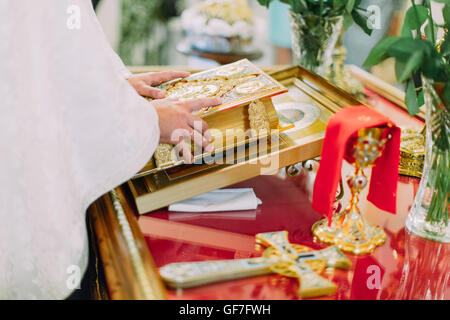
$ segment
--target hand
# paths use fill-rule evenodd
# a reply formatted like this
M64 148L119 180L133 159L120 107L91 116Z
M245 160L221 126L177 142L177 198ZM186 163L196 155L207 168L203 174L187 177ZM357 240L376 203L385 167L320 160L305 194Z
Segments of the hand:
M179 101L173 98L167 99L155 100L151 102L155 108L159 116L160 138L160 143L167 143L175 145L176 149L180 152L187 163L192 163L193 159L191 152L191 141L194 140L194 143L208 152L213 152L212 138L209 132L207 123L199 117L191 113L202 108L219 105L222 99L216 98L205 98L186 101Z
M129 82L141 96L149 97L156 99L161 99L165 97L165 93L164 91L154 87L162 83L173 80L179 78L184 78L190 75L190 72L174 71L164 71L166 72L146 73L134 75L128 79Z

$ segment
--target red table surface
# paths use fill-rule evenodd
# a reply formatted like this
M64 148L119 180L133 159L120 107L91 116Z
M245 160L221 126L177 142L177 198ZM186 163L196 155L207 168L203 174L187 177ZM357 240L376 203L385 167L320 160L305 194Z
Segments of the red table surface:
M311 208L312 175L304 173L294 178L283 175L257 177L235 185L229 188L252 188L263 203L256 210L204 213L168 212L167 208L138 217L138 222L157 266L161 267L169 263L181 262L247 258L261 256L263 249L255 244L254 235L258 233L285 230L289 232L289 241L318 249L326 247L314 242L311 227L318 220L324 218ZM423 239L405 230L405 220L418 188L419 179L400 176L398 183L397 214L393 215L380 210L364 199L368 190L362 192L360 207L363 214L369 221L382 226L387 236L387 241L370 255L358 256L347 254L352 263L351 270L328 269L321 275L337 284L335 295L318 298L328 299L450 299L450 245ZM294 279L276 275L267 275L212 284L189 289L169 290L169 299L250 299L297 299L298 282ZM370 105L389 115L401 126L418 127L423 125L419 120L406 117L405 112L372 92L368 91ZM350 165L345 165L343 169L344 177L352 171ZM343 203L345 206L349 193L347 188Z

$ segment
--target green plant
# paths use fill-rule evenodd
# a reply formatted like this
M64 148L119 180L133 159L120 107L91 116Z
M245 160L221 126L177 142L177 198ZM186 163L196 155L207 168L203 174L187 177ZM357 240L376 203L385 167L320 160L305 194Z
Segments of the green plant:
M355 22L370 36L372 30L369 25L367 15L363 12L368 11L360 7L361 0L279 0L284 3L290 5L290 16L292 40L292 50L295 63L300 65L307 69L324 77L331 75L332 58L336 43L343 31ZM273 0L258 0L260 4L268 7Z
M450 33L446 33L442 41L437 41L437 32L440 27L448 31L450 24L450 0L433 0L436 2L445 4L443 8L444 25L438 25L433 18L430 0L425 0L423 5L416 4L414 0L411 0L411 6L407 12L400 36L388 37L381 41L373 48L364 65L368 67L378 64L388 58L395 58L395 70L398 81L405 84L406 89L405 102L411 117L419 112L419 107L424 104L424 86L430 98L428 105L431 109L430 113L431 117L427 121L427 125L433 144L430 163L431 163L427 184L432 193L427 212L426 220L433 224L443 223L448 226L448 201L450 190L449 154L450 144Z
M430 0L425 0L425 5L418 5L412 0L411 0L412 6L407 12L400 36L396 36L388 37L379 42L372 50L365 62L364 66L368 67L373 66L389 58L395 58L395 70L398 81L406 85L406 102L409 113L413 116L419 112L419 107L424 104L423 91L420 79L420 75L432 80L436 83L440 83L443 90L441 96L448 111L450 99L450 34L447 33L438 51L436 35L438 28L441 27L448 30L450 23L450 0L433 0L436 2L445 3L443 14L445 22L444 25L438 25L434 20L431 11L431 5Z
M280 1L289 5L293 13L300 14L302 15L306 22L311 27L316 27L325 18L329 18L343 16L344 18L344 28L346 29L351 26L354 22L358 25L369 35L372 33L372 29L368 26L368 17L364 14L367 10L359 6L363 0L280 0ZM275 0L258 0L259 4L269 7L270 3Z
M158 65L167 63L164 52L166 42L166 29L165 25L170 17L176 13L174 11L176 0L121 0L121 6L122 14L120 32L120 39L118 49L118 53L126 65L139 64L149 64ZM141 49L142 53L137 55L135 49Z

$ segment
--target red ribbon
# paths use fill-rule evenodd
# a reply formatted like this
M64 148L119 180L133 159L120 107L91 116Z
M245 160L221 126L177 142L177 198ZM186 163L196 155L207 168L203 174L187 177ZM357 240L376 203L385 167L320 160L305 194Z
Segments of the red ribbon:
M328 217L330 223L333 212L333 203L335 202L337 187L341 177L342 159L346 159L350 164L354 162L348 143L350 139L354 139L360 129L376 127L387 127L386 134L389 138L386 143L383 153L375 162L372 172L369 193L367 199L380 209L395 214L396 210L396 196L398 180L398 169L400 158L400 129L384 115L371 108L362 105L343 108L330 118L326 131L319 167L314 187L312 206L318 212Z

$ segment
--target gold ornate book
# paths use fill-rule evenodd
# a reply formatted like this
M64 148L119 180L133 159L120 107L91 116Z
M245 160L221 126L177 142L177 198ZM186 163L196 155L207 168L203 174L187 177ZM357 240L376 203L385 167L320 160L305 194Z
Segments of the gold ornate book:
M286 92L286 88L277 81L266 74L246 59L244 59L231 64L194 74L187 78L173 81L164 84L159 87L166 91L166 96L185 100L207 97L220 97L223 103L218 106L201 110L195 114L207 122L214 139L215 154L222 152L239 144L246 144L252 139L247 132L252 129L256 132L263 130L267 133L280 129L278 121L271 102L270 97ZM184 161L176 153L172 145L161 144L155 152L154 156L149 162L134 178L140 177L173 167L183 165ZM195 156L195 160L199 160L210 155L206 152ZM238 135L237 139L233 138Z

